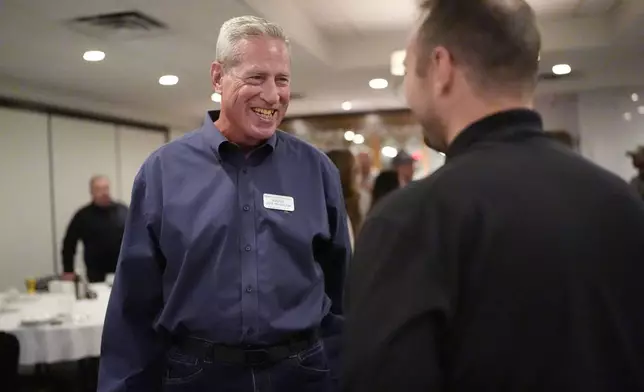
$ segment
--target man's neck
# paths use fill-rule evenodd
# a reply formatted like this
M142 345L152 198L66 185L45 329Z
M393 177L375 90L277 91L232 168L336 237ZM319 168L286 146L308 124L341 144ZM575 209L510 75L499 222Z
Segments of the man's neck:
M464 130L471 125L485 118L497 113L510 110L521 109L533 109L533 103L531 100L511 99L505 100L497 100L490 103L485 103L481 101L476 101L471 103L468 108L459 110L459 116L447 121L447 133L446 135L447 145L450 145L457 136Z
M222 114L214 123L215 126L227 140L236 145L243 151L247 153L251 151L261 143L261 141L253 140L249 140L249 138L244 137L241 132L235 132L233 124Z

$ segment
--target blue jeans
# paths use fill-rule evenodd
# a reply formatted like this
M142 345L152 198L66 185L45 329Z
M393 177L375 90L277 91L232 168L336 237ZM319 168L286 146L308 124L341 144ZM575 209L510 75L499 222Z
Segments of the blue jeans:
M260 367L254 367L216 362L211 362L185 354L176 349L171 349L167 357L166 371L164 377L164 391L169 392L280 392L334 392L339 391L339 384L331 375L328 361L322 342L318 342L309 348L280 362Z

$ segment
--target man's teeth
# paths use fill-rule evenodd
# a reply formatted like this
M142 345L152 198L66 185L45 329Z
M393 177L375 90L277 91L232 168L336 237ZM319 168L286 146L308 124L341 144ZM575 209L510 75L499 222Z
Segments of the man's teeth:
M271 109L253 108L252 110L257 113L263 115L268 116L272 116L275 112L277 110Z

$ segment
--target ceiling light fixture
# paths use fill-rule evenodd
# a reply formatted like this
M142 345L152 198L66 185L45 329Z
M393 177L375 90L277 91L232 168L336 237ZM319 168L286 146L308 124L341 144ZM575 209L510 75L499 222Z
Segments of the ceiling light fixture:
M390 146L384 146L381 150L382 155L388 158L393 158L397 156L398 152L399 151L395 148Z
M390 59L390 71L392 75L399 76L403 76L405 73L405 67L404 62L406 55L406 50L399 50L392 53Z
M213 102L220 103L221 101L221 95L218 93L216 92L211 95L211 99Z
M101 51L96 50L92 50L90 51L86 51L83 55L83 59L86 61L91 62L95 62L102 61L105 57L105 53Z
M632 101L634 102L638 102L639 100L639 95L637 93L633 93L631 96Z
M388 85L387 79L377 78L369 81L369 86L373 89L385 89Z
M637 110L640 115L644 115L644 106L638 106Z
M343 110L347 111L352 109L352 103L348 101L344 101L341 106Z
M552 72L556 75L566 75L571 73L572 69L570 65L566 64L558 64L552 67Z
M356 134L353 139L353 142L356 144L363 144L365 140L364 136L360 134Z
M178 83L179 79L177 76L173 75L165 75L159 78L159 84L163 85L164 86L170 86L175 85Z
M624 116L624 120L627 121L631 121L632 119L632 114L629 112L625 112L623 116Z
M347 131L344 133L344 137L346 141L352 141L356 135L355 134L353 131Z

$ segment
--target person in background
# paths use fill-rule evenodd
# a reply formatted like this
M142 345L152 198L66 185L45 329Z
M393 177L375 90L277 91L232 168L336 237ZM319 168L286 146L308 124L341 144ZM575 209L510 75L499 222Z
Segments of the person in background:
M348 215L351 243L353 248L355 235L357 235L363 219L360 209L360 195L356 186L356 173L357 171L356 160L352 152L347 149L330 150L327 155L339 170L346 210Z
M372 165L372 160L369 152L365 151L360 151L357 155L358 186L362 187L366 189L371 190L373 183L374 179L374 175Z
M414 173L414 168L415 162L414 158L405 151L401 150L392 160L392 165L395 171L397 172L399 185L401 187L405 187L412 181Z
M557 145L545 135L541 116L533 110L541 47L536 15L526 0L426 0L422 3L422 18L406 49L404 86L408 107L420 122L430 147L446 154L446 163L429 177L416 181L387 197L367 218L358 237L348 280L343 379L345 392L455 391L462 392L585 392L644 391L644 284L644 204L622 179L594 164L572 150Z
M89 185L91 202L76 212L68 226L63 242L62 250L63 270L63 279L72 280L76 278L74 262L78 242L82 240L84 252L84 260L86 268L86 275L89 282L103 282L107 274L115 272L128 211L126 206L113 200L110 193L110 183L106 176L98 175L90 178Z
M227 20L221 27L211 71L212 89L221 95L221 110L216 120L207 112L202 127L161 147L146 160L135 178L130 213L104 325L98 392L147 391L330 392L339 388L323 341L339 336L342 330L344 276L351 253L340 175L330 159L315 147L278 129L290 101L291 62L289 41L281 27L257 16L243 16Z
M372 203L371 196L375 178L374 169L372 166L372 159L368 151L363 151L357 154L357 164L358 168L357 183L357 188L360 194L360 211L363 217L367 214Z
M634 150L627 153L627 154L632 160L633 167L637 170L636 176L631 179L630 184L638 193L644 201L644 146L639 146Z
M400 184L399 175L395 170L382 170L376 178L374 184L372 192L371 199L372 203L370 207L370 212L376 206L378 202L382 200L385 196L394 191L400 188Z

